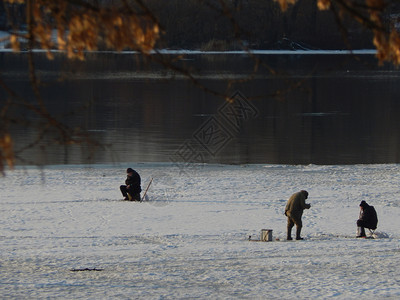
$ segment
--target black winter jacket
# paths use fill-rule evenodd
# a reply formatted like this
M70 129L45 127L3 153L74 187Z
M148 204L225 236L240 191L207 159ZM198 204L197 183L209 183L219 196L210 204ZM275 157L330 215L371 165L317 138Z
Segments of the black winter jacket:
M375 230L377 227L378 220L376 211L373 206L366 204L363 208L360 214L360 220L364 221L367 226L365 226L365 227Z
M128 175L126 181L125 179L125 184L130 186L129 189L132 193L133 194L139 194L141 191L141 178L139 174L135 171L133 171L133 175L131 176Z

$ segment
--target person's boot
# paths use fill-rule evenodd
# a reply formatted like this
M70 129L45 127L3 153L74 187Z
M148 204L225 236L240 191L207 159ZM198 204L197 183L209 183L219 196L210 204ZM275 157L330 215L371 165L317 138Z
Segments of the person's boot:
M358 227L357 229L358 235L357 233L357 238L362 238L366 237L365 231L364 227Z
M303 240L303 238L301 238L301 228L297 228L296 233L296 240Z
M291 229L287 229L287 240L292 240L291 233Z

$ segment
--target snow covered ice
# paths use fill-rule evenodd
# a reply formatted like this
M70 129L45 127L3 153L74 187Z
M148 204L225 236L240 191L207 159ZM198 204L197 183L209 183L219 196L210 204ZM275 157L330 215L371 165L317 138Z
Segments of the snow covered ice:
M298 166L274 165L186 165L181 169L172 164L143 163L126 165L56 166L41 169L25 168L9 171L1 178L0 291L1 298L61 298L66 299L89 298L174 299L178 298L245 299L356 299L399 299L400 293L399 242L400 238L399 199L400 165ZM291 194L302 189L308 190L311 209L304 211L302 235L305 241L285 241L286 229L285 204ZM141 174L143 190L151 177L155 178L148 192L148 201L141 203L123 201L118 186L124 183L126 167L132 167ZM364 200L376 208L379 220L376 239L355 239L360 200ZM249 242L247 237L259 238L261 228L273 229L273 242Z

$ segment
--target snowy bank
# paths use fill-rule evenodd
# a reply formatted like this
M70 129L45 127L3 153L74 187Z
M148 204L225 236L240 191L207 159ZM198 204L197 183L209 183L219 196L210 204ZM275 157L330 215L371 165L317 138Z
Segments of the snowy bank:
M399 196L400 165L298 166L274 165L184 165L182 169L172 164L155 164L146 163L115 166L55 166L42 169L22 168L9 172L1 179L0 292L4 298L141 298L151 299L208 298L230 299L234 298L293 299L328 298L349 299L358 297L398 299L400 295L400 271L397 265L400 255ZM303 241L285 241L286 219L283 213L285 204L290 195L301 189L307 189L312 207L303 216ZM118 188L125 180L125 170L129 165L141 174L144 188L151 177L155 179L148 192L148 201L141 203L123 201ZM376 207L379 220L378 229L381 239L355 239L356 221L361 199ZM273 242L248 242L248 236L258 237L262 228L273 228Z

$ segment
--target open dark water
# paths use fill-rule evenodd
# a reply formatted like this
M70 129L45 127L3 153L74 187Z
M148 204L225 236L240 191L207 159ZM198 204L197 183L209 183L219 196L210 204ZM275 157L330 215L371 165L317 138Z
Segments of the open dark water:
M50 131L46 131L46 138L28 150L19 151L37 139L44 128L38 117L21 106L12 108L13 122L7 124L14 137L20 164L32 163L57 164L168 161L224 163L333 164L377 163L400 163L400 71L390 65L380 66L372 54L351 55L337 54L258 54L251 57L245 54L206 54L166 55L165 57L174 67L189 70L194 79L190 79L181 73L131 53L90 53L84 62L67 60L62 54L57 54L54 60L48 61L43 53L35 53L35 67L41 82L41 95L51 113L71 127L80 127L104 146L94 149L84 145L55 145ZM31 103L35 102L27 71L27 55L2 52L0 56L1 80L22 98ZM0 91L2 107L9 96L2 87ZM235 99L231 104L216 94L224 94Z

